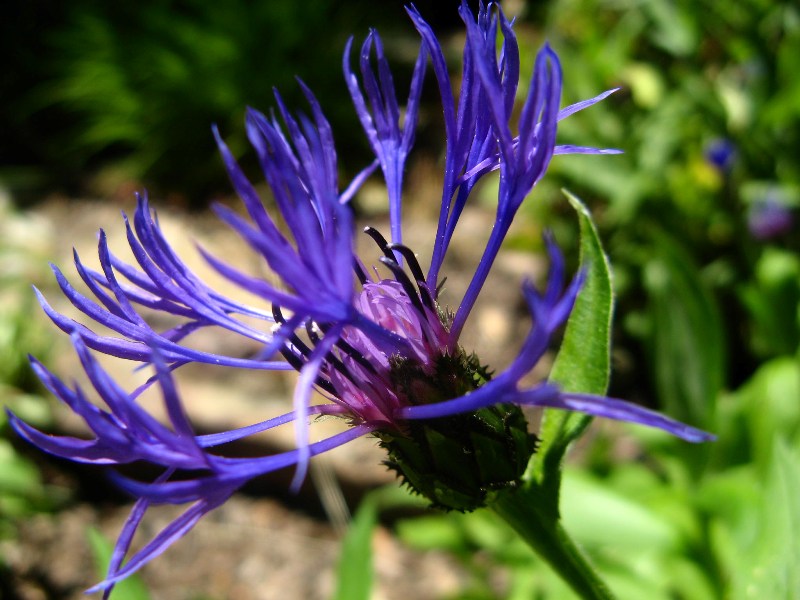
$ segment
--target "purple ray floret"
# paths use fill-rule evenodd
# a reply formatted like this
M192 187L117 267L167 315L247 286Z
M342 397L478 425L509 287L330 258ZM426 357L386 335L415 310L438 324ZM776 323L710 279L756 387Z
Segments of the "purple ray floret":
M355 109L384 177L388 193L391 225L391 238L394 243L402 243L402 226L400 216L402 197L402 181L405 162L414 142L422 84L427 62L427 53L421 48L415 65L402 127L400 123L400 110L397 100L392 75L385 55L381 38L377 32L371 31L362 45L359 62L364 92L359 85L358 79L351 69L350 58L353 37L349 39L344 52L343 67L346 81ZM377 67L377 77L370 64L370 55L374 51Z
M375 157L345 188L340 188L334 136L315 95L300 81L309 115L291 113L276 91L276 111L269 116L248 109L245 127L281 219L275 220L215 128L213 132L232 183L248 216L220 204L216 214L264 261L274 278L253 275L201 248L207 263L256 301L252 305L214 290L189 269L167 241L146 196L140 196L132 219L125 218L126 236L136 264L127 264L111 253L103 231L98 242L99 269L90 268L75 254L75 267L86 291L78 290L58 268L52 267L61 291L82 316L79 321L56 311L37 290L43 309L59 328L68 333L99 404L91 401L80 387L65 383L33 358L32 367L47 388L87 423L89 439L48 435L10 414L11 424L22 437L49 453L76 461L114 466L143 460L162 469L154 481L135 481L114 473L113 480L138 499L116 545L106 579L93 589L109 594L113 585L157 556L249 480L280 468L295 467L294 489L302 483L310 458L371 432L389 446L392 439L410 440L419 424L491 409L499 404L551 407L656 427L693 442L711 439L708 434L622 400L565 392L547 381L533 386L522 383L550 346L552 336L568 319L585 277L583 268L569 281L559 247L549 235L545 239L552 269L542 293L527 281L521 289L532 323L516 358L493 376L460 346L459 338L517 210L546 171L554 155L581 153L608 154L617 151L556 144L557 122L606 98L613 90L561 109L562 71L557 54L547 44L538 54L516 128L511 126L520 75L519 49L512 26L497 5L482 6L475 17L463 2L460 11L466 30L460 91L456 96L438 39L413 6L407 11L422 40L404 111L399 103L381 38L373 30L364 41L358 57L358 76L351 66L352 38L346 45L342 67L356 114ZM190 423L188 399L180 397L172 372L189 363L262 370L294 370L299 373L290 413L230 431L197 436ZM424 76L429 61L438 88L445 129L444 174L439 218L427 274L402 239L402 191L406 162L413 146ZM439 304L440 273L454 231L479 179L499 170L498 205L490 236L467 290L453 315ZM391 224L389 240L371 226L364 230L374 242L379 256L364 261L355 254L355 226L349 201L360 185L378 172L386 186ZM219 446L293 422L297 448L275 455L247 458L226 456ZM259 345L255 356L237 357L191 348L191 335L203 328L231 332ZM126 560L141 521L151 504L188 504L184 513ZM95 352L141 363L152 375L136 390L123 390L96 361ZM343 416L344 432L318 442L309 441L309 416ZM137 400L147 388L160 394L167 422L158 421ZM314 393L323 403L311 404Z

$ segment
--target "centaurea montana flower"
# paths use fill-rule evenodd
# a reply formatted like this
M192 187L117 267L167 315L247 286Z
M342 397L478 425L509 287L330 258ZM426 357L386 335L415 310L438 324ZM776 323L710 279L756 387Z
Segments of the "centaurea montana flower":
M263 299L270 309L247 305L218 293L190 271L166 241L146 197L139 197L132 223L125 217L128 241L139 269L111 254L103 231L98 238L100 271L90 269L75 255L77 272L96 299L81 294L55 266L57 283L76 309L119 336L101 334L54 310L37 290L42 307L55 324L69 334L88 379L108 409L91 404L78 386L69 387L33 358L32 367L48 389L85 420L95 437L89 440L46 435L11 414L11 424L25 438L47 452L81 462L109 465L145 461L164 468L162 475L149 484L114 475L119 486L139 497L116 545L106 580L94 588L106 590L151 560L254 477L295 465L294 488L302 482L310 458L366 434L374 434L389 453L389 462L416 490L441 507L468 510L483 505L487 490L516 485L536 447L519 406L552 407L657 427L693 442L709 439L708 434L643 408L616 399L564 392L548 381L528 388L519 383L544 354L555 331L567 320L582 283L583 271L566 283L564 261L553 239L546 239L552 269L542 294L528 281L521 288L533 323L513 363L494 376L458 344L460 335L519 205L544 174L554 154L616 152L555 144L558 121L605 98L614 90L559 110L562 82L558 57L547 44L537 55L529 94L519 116L519 135L513 136L510 125L519 78L519 51L511 24L495 6L481 7L476 19L462 3L461 14L467 29L460 94L455 100L441 45L415 8L407 10L422 39L403 120L379 34L370 32L360 50L357 75L350 63L351 39L344 54L344 74L353 103L376 159L342 191L338 185L336 157L331 129L315 96L301 83L311 115L292 116L276 92L278 118L249 110L245 126L285 225L286 235L268 212L215 129L225 167L251 219L220 205L215 210L265 261L282 282L281 286L244 273L207 252L203 256L220 273L245 290ZM291 413L238 429L209 435L195 435L170 373L190 362L248 369L299 371ZM406 160L413 144L423 80L429 60L441 95L446 137L444 178L438 227L427 275L401 237L401 193ZM491 234L467 291L453 314L439 306L440 271L453 233L477 180L499 169L498 207ZM354 252L354 223L349 201L361 183L379 169L388 186L391 243L373 228L365 229L382 253L380 260L388 276L367 267ZM225 457L212 449L289 422L295 422L296 450L255 458ZM190 348L183 342L191 333L209 326L231 331L263 345L257 357L237 358ZM150 504L190 504L189 508L122 565L134 534ZM141 388L127 393L100 367L92 351L152 365L154 376ZM316 414L345 417L350 428L323 441L309 442L308 419ZM136 401L144 386L159 386L170 426L156 420ZM182 324L162 332L142 318L138 307L178 317ZM327 402L311 405L315 391Z

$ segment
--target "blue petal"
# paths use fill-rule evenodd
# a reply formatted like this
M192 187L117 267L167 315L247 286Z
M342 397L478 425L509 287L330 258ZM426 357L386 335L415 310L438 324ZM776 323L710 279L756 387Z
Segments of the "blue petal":
M575 411L594 416L635 423L664 430L669 433L690 442L697 443L715 440L716 436L685 424L643 407L622 400L600 396L562 392L555 395L537 395L534 390L521 392L508 397L507 401L522 404Z

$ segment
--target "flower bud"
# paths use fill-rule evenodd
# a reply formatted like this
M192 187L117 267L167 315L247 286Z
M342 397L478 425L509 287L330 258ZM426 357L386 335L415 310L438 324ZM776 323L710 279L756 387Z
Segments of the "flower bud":
M508 404L498 404L475 411L440 418L406 421L401 431L376 431L381 446L388 452L387 466L394 470L412 490L430 500L433 506L447 510L471 511L486 505L487 495L493 490L517 486L537 445L537 437L528 432L528 425L520 407ZM416 404L435 402L439 399L462 395L488 381L489 375L476 358L459 351L457 356L443 356L437 359L435 373L426 376L422 370L407 363L394 365L393 373L399 387L405 390L410 401Z

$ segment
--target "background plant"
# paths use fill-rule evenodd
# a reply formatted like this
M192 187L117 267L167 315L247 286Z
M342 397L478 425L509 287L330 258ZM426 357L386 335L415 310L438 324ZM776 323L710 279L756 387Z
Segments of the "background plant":
M206 205L211 194L228 187L209 128L216 122L236 155L247 145L241 125L247 106L267 107L274 105L273 89L281 89L289 106L298 105L303 98L293 78L302 71L304 80L326 100L326 113L339 131L354 131L357 125L341 73L341 51L348 36L379 25L386 34L401 28L403 0L377 4L361 0L344 4L330 0L311 0L301 3L235 1L211 4L197 0L155 0L134 4L81 0L64 4L45 0L12 4L2 24L2 49L12 65L0 79L0 89L7 100L0 116L5 135L0 150L5 179L21 191L57 187L71 192L93 188L107 191L130 180L144 183L153 191L167 192L197 207ZM418 3L433 22L445 26L456 23L455 3L440 7L434 1ZM358 136L342 137L353 169L358 169L367 153ZM414 56L418 43L407 30L395 52Z
M46 425L51 421L47 402L39 395L40 386L27 366L26 350L47 354L48 343L45 325L32 317L35 310L28 297L31 282L41 279L44 274L45 254L49 249L46 225L41 221L18 213L12 207L8 195L0 190L0 308L0 404L23 413L41 425ZM37 466L17 449L17 442L7 422L5 410L0 415L0 542L11 543L17 535L17 525L20 520L38 512L50 511L64 499L63 491L45 484ZM0 550L0 591L4 588L3 582L7 569L4 553Z

